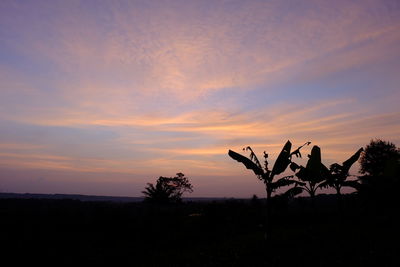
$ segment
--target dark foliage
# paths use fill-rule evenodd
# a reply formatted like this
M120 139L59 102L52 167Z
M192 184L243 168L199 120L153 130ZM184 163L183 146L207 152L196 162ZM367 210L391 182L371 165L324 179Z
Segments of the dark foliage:
M392 201L398 195L398 191L400 184L400 149L396 147L393 143L377 139L378 140L372 140L365 148L360 160L360 173L365 175L359 177L361 181L361 186L359 189L360 193L365 195L369 200L381 200L385 201L388 200Z
M326 166L322 163L321 158L321 149L317 146L313 146L312 150L310 155L308 155L309 159L306 165L306 167L297 165L298 164L292 164L291 169L294 171L299 170L296 174L297 178L301 181L299 184L302 189L308 192L311 198L314 198L316 191L329 176L330 175L329 171Z
M400 150L392 143L378 139L376 140L371 140L369 144L365 148L365 150L360 159L360 173L365 175L377 177L386 175L391 173L395 167L400 164Z
M180 202L182 196L184 192L193 192L193 186L189 182L188 178L182 173L177 173L175 177L164 177L160 176L157 181L155 187L152 183L148 183L148 185L142 193L145 195L145 200L150 202L157 203L163 203Z
M332 164L329 169L330 175L327 175L327 179L318 186L321 187L333 187L336 191L340 196L342 187L350 187L358 189L360 185L357 180L348 180L349 175L349 171L351 167L359 158L364 148L360 148L355 154L345 161L341 165L337 163Z

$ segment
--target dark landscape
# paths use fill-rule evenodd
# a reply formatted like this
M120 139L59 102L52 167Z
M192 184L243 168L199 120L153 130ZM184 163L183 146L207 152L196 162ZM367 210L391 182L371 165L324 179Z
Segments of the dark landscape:
M287 203L274 203L277 208L273 210L271 219L272 229L271 235L265 240L264 230L266 206L263 199L211 201L207 202L189 201L176 204L156 205L144 202L85 201L66 199L24 199L12 198L0 200L0 216L2 243L2 261L10 262L14 265L40 263L48 263L56 266L63 265L117 265L122 263L126 266L285 266L293 265L304 266L398 266L397 244L399 239L398 205L387 206L368 205L354 195L346 195L340 207L335 195L319 195L314 207L308 198L297 198Z

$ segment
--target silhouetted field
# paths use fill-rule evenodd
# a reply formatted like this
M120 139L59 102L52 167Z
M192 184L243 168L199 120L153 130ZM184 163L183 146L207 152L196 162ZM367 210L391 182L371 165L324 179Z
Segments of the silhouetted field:
M252 201L229 200L222 202L185 202L180 204L159 206L141 203L84 202L75 200L15 199L0 199L1 261L16 264L50 263L55 266L66 265L81 265L138 266L340 266L399 266L398 256L399 224L397 207L366 206L351 195L344 197L342 207L338 206L334 196L320 196L314 207L307 198L297 199L288 205L276 203L272 218L272 235L265 241L264 230L266 207L262 200Z

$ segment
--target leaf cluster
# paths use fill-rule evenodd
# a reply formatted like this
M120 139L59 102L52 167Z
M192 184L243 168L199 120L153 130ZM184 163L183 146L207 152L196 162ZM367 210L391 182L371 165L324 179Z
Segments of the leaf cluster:
M259 180L263 181L266 187L267 194L267 198L277 189L284 186L293 185L297 186L299 182L292 179L294 176L286 176L274 181L274 177L284 172L292 161L292 156L301 157L300 149L305 146L310 144L310 142L307 142L295 150L291 152L292 144L289 139L283 147L274 164L271 171L268 167L268 155L264 150L264 166L262 166L256 155L250 146L242 149L246 151L250 151L250 156L248 158L238 153L231 150L228 151L228 155L233 159L237 161L242 163L246 168L252 170Z
M324 188L329 187L334 187L340 195L340 188L344 186L352 187L358 190L359 186L359 182L356 180L348 180L348 177L350 177L349 171L351 167L359 158L364 149L360 148L357 152L348 159L341 164L335 163L331 165L329 170L331 175L328 175L326 180L319 186Z
M290 167L295 173L297 169L296 177L303 182L302 188L309 193L312 198L315 194L317 189L331 187L335 188L338 194L340 194L340 189L344 186L349 186L357 188L359 183L356 181L348 181L350 167L358 160L363 149L361 148L341 165L337 163L332 164L329 169L322 163L321 154L321 149L317 146L313 146L310 156L308 155L309 159L307 163L306 167L297 165L296 163L292 163Z

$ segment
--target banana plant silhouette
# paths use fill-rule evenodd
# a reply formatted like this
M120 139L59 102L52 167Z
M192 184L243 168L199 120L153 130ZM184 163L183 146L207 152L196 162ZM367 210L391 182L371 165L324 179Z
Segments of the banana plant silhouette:
M271 170L268 167L268 155L264 150L264 166L262 166L256 155L250 146L249 147L242 149L250 151L250 159L242 155L231 150L229 150L228 155L235 160L244 164L247 169L252 169L258 179L264 182L267 195L267 202L266 225L265 239L268 240L271 235L271 204L270 200L273 192L278 188L294 184L295 186L285 192L286 197L292 197L302 192L297 185L299 182L291 179L293 175L283 177L274 182L275 175L278 175L285 171L291 162L292 156L301 157L300 149L311 142L307 142L292 152L290 152L292 143L288 140L284 146Z
M342 187L350 187L358 189L360 184L357 180L346 180L350 176L349 171L351 167L359 158L364 148L360 148L357 152L348 159L341 164L335 163L331 165L329 170L330 174L325 181L318 186L322 188L333 187L336 191L337 195L340 196Z
M300 185L299 189L308 192L311 198L312 202L314 202L314 198L317 190L330 176L330 172L328 168L322 163L321 158L321 149L317 146L313 146L311 153L307 162L306 167L300 166L293 162L291 163L290 167L295 173L297 169L299 171L295 174L301 182L298 182L298 185Z
M276 189L293 184L297 185L299 181L291 180L294 175L286 176L281 178L274 182L274 177L280 174L285 171L291 162L292 156L301 157L300 149L306 145L310 145L310 142L307 142L290 153L292 145L290 141L287 141L279 155L271 171L268 167L268 155L264 150L264 166L262 166L256 155L250 146L242 150L250 151L250 159L244 156L229 149L228 155L235 160L244 164L247 169L252 169L258 179L264 182L266 188L267 198L267 203L270 201L272 194ZM299 190L295 187L290 189L284 194L291 196L298 194Z

